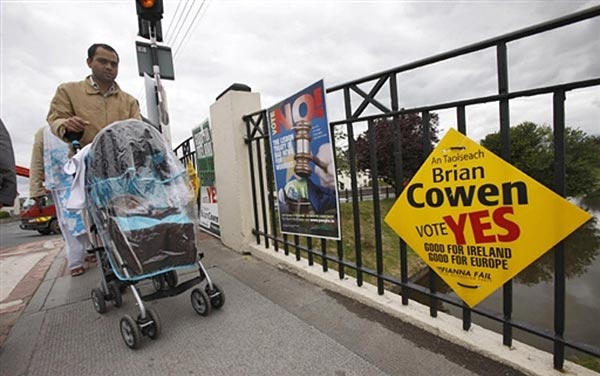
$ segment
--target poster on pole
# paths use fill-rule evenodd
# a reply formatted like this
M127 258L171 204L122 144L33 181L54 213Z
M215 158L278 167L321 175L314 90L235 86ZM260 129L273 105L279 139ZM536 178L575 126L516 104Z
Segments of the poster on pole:
M214 165L213 145L210 127L208 119L192 130L196 153L196 161L197 173L200 181L199 218L201 229L215 236L220 237L220 231L218 207L217 194Z
M268 109L269 127L272 160L279 213L279 227L282 233L340 240L341 236L340 227L340 216L335 162L331 131L328 123L323 80L321 80Z
M156 83L153 77L144 72L145 95L146 101L146 106L147 118L154 127L160 131L159 115L158 110L158 103L156 91Z
M156 79L148 74L144 73L145 95L146 99L147 119L163 136L169 148L172 148L172 141L166 93L160 79Z

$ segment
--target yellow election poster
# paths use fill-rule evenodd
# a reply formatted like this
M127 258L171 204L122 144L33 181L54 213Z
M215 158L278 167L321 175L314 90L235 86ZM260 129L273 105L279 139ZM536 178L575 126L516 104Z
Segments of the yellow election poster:
M590 214L574 205L454 129L450 129L405 188L385 218L385 222L471 307L477 304L591 218Z

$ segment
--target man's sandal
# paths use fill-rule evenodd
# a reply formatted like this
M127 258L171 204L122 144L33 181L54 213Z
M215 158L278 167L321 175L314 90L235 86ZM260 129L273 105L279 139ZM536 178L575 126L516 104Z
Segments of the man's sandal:
M97 261L97 259L95 255L89 255L85 257L85 261L89 263L93 263Z
M83 267L76 267L78 268L71 269L70 274L71 272L71 277L75 277L84 274L85 270L85 268Z

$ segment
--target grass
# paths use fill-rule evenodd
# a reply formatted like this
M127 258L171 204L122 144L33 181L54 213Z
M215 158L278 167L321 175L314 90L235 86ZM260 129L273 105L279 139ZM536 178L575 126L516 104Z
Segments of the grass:
M568 357L569 360L582 366L590 369L596 372L600 372L600 359L596 357L590 356L582 356L578 357L574 356L572 357Z
M398 236L385 223L383 219L394 203L394 199L380 199L382 253L383 257L383 270L384 274L400 279L400 244ZM359 215L361 258L363 267L376 271L376 248L375 219L373 205L373 201L363 201L358 203ZM343 254L344 260L356 264L357 258L357 244L355 237L353 209L352 203L340 203L340 210ZM408 247L407 253L408 276L410 277L424 268L426 264ZM327 253L331 255L337 255L337 241L327 240ZM317 239L313 239L312 248L317 254L321 252L321 242ZM376 284L376 278L363 273L364 280L369 283ZM307 247L309 242L306 237L301 237L299 245ZM349 268L345 268L346 274L356 277L356 270ZM328 267L338 271L337 263L328 262ZM322 257L315 255L313 260L322 266ZM292 254L295 250L290 246L289 250ZM293 242L293 237L288 237L289 242ZM302 251L302 256L306 258L306 253Z

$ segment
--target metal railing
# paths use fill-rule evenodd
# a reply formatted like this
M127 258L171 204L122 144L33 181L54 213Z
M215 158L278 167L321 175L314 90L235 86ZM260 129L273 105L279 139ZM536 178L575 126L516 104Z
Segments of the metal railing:
M180 143L177 147L173 149L174 153L179 159L181 163L185 166L191 161L195 169L196 167L196 152L194 147L193 149L193 137L189 137L189 138Z
M457 128L463 135L467 132L466 107L489 102L498 103L501 142L501 157L510 162L510 100L546 94L553 94L553 124L555 141L555 173L554 191L565 197L565 158L564 154L565 104L565 93L572 90L600 86L600 77L562 84L510 92L508 86L508 64L507 43L600 16L600 7L594 7L577 13L464 47L328 88L326 94L342 93L345 118L329 122L333 133L336 127L344 127L347 134L351 188L347 200L352 203L353 239L361 239L359 203L361 196L357 183L356 150L354 130L356 125L368 123L368 132L374 132L375 120L382 118L393 119L396 131L395 148L395 198L402 192L404 177L401 148L399 120L404 115L419 114L423 122L424 160L431 151L431 135L429 131L429 118L433 111L452 109L456 111ZM267 112L263 110L244 116L252 182L254 217L254 232L257 244L263 242L268 248L272 242L275 251L283 250L287 256L293 250L298 261L303 253L311 266L318 257L325 273L332 264L343 279L349 270L355 276L359 286L363 284L365 275L375 279L379 294L384 294L386 283L399 288L403 304L407 305L415 292L427 298L431 317L437 317L439 303L443 302L462 309L463 330L470 330L473 313L502 324L503 344L511 347L514 327L553 342L554 368L563 369L566 346L592 356L600 357L600 349L591 344L581 343L565 338L565 263L564 246L562 242L555 247L554 306L554 333L513 319L513 284L511 280L503 286L503 308L501 313L479 307L470 308L457 298L439 291L440 280L434 272L430 272L428 287L424 287L408 280L407 244L400 238L398 246L400 257L400 276L392 276L384 272L380 216L380 190L378 185L377 163L372 164L370 172L374 188L370 191L375 221L375 245L376 265L374 269L363 266L363 249L360 241L354 241L354 261L346 260L342 239L332 246L331 241L283 234L278 230L273 175L270 152ZM397 74L483 50L495 47L496 53L498 94L406 109L399 107ZM385 96L389 103L383 103L375 97L385 86L390 90ZM372 87L368 93L358 86L372 83ZM378 109L378 113L365 115L367 107ZM376 137L369 137L370 148L375 149ZM362 98L356 107L352 103L352 96ZM265 175L267 184L261 184Z

